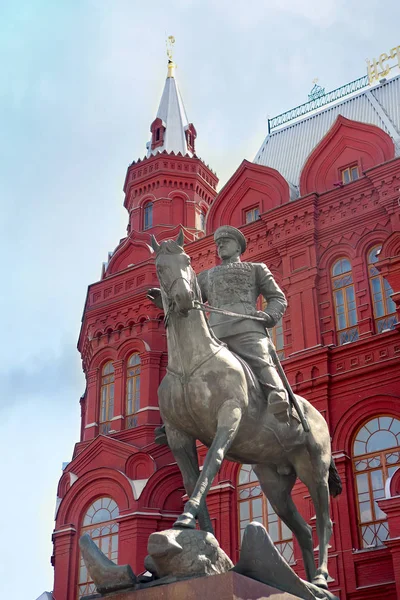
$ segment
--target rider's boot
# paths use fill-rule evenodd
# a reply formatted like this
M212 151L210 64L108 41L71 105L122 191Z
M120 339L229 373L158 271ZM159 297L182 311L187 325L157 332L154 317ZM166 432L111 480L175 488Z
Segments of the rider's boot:
M288 421L288 418L290 406L287 393L285 390L279 390L273 389L271 392L271 387L267 385L262 384L265 396L267 397L268 406L267 407L267 412L275 417L278 421Z

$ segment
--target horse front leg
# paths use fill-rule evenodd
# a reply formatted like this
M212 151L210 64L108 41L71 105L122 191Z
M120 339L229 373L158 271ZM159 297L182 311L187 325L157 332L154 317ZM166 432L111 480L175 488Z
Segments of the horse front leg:
M181 472L186 493L190 497L194 490L200 473L198 462L198 458L195 439L187 434L171 427L166 423L166 432L169 446ZM198 517L200 528L204 531L214 533L211 520L208 511L206 503L204 503L199 512Z
M330 511L329 490L326 476L326 480L314 483L309 489L316 513L316 524L319 546L319 555L318 568L312 582L316 585L324 589L328 588L327 581L329 576L328 569L328 554L329 542L332 532L332 523L330 517Z
M238 401L226 401L220 409L218 414L216 434L207 454L202 471L198 479L193 493L188 501L185 505L183 514L177 520L174 524L175 527L195 528L196 518L197 515L204 505L207 494L218 471L236 435L242 416L242 410L238 405Z

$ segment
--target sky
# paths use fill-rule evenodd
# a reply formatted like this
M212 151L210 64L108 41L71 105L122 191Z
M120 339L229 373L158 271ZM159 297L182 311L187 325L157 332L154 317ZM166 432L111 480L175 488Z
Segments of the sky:
M3 542L0 546L0 598L35 600L43 591L52 589L53 574L50 562L56 491L63 461L69 461L79 434L79 398L86 387L76 346L87 287L100 277L102 263L126 233L127 215L123 207L123 183L128 163L144 155L166 76L165 38L172 34L176 39L174 58L177 65L177 77L189 120L197 127L197 154L226 182L244 158L252 161L267 132L267 119L306 101L315 77L328 91L366 74L366 58L373 58L399 44L400 3L390 0L383 5L379 0L160 0L145 2L133 0L0 0L0 239L4 288L0 298L2 332L0 380L2 429L0 448L2 458L0 506Z

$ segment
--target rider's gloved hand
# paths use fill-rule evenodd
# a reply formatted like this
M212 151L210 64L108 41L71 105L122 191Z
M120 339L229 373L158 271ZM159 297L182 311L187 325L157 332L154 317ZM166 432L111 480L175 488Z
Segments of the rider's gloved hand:
M259 317L263 319L267 328L272 328L275 324L273 319L270 315L263 311L256 310L253 312L253 316L255 316Z

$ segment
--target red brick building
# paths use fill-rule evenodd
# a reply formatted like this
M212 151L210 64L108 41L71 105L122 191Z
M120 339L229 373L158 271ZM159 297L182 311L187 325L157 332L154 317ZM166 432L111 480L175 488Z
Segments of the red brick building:
M323 99L311 100L293 121L286 114L269 123L269 132L253 163L245 160L217 195L217 175L195 154L196 130L187 118L171 64L156 119L152 123L146 158L130 164L125 181L125 205L129 216L127 235L120 242L104 267L101 280L89 286L78 345L87 381L82 407L81 437L59 483L53 562L55 569L54 600L76 600L92 590L78 551L78 537L87 530L109 557L141 573L149 533L170 527L182 509L184 492L180 474L167 447L154 444L154 429L160 422L156 393L167 363L163 315L146 297L147 288L157 285L154 262L148 246L150 233L161 239L176 236L182 226L193 266L197 272L217 264L212 232L223 223L240 227L248 242L244 260L267 263L286 295L290 306L273 333L288 377L294 389L313 402L329 422L335 459L343 482L343 494L332 502L333 532L330 551L331 588L343 600L400 599L400 319L400 77L366 88L323 106ZM234 561L238 557L241 531L252 518L264 522L277 546L299 574L305 575L297 543L263 499L251 468L225 462L210 492L208 503L218 540ZM305 486L296 484L294 498L307 522L315 526L313 507Z

